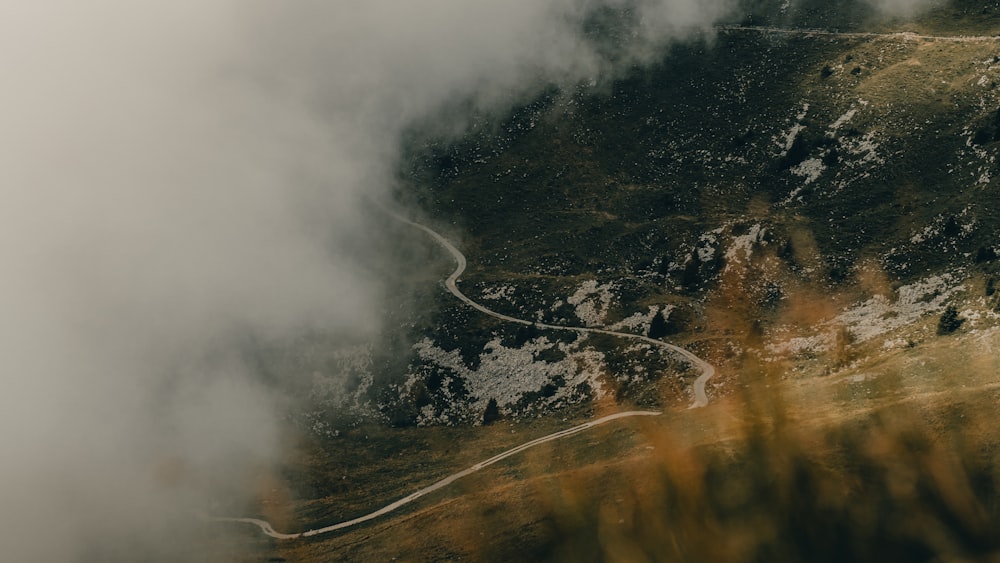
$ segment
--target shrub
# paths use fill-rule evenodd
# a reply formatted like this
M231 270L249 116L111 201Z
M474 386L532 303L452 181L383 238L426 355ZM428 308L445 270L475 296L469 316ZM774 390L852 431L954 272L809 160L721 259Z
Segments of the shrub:
M483 416L483 425L489 425L496 421L501 419L501 415L496 398L491 398L487 404Z
M950 305L945 310L939 320L937 332L940 335L950 334L954 332L963 324L964 320L959 318L957 309L954 306Z
M655 313L652 319L647 334L649 338L658 339L667 335L667 321L664 317L662 311Z

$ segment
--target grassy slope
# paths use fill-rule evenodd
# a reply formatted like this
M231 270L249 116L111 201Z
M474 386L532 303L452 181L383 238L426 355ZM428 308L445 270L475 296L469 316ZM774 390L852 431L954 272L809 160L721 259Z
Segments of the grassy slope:
M615 83L609 92L554 93L514 115L500 141L492 134L440 149L413 176L429 188L420 197L429 214L462 230L471 268L462 284L473 289L511 281L518 289L510 311L533 310L568 292L584 278L629 280L615 315L625 316L650 304L688 303L702 311L735 303L732 282L705 270L694 288L678 292L678 270L659 275L662 262L683 262L701 234L726 224L728 236L760 222L774 233L771 249L759 249L761 256L780 259L777 268L756 262L743 279L772 278L788 292L808 290L843 304L865 292L858 265L873 258L890 283L961 266L989 272L991 263L975 264L971 255L997 238L998 181L974 185L983 158L972 154L961 131L988 128L1000 101L992 86L978 86L978 76L996 72L979 63L1000 54L1000 43L955 44L938 42L766 36L750 32L723 33L701 46L676 47L660 65ZM664 469L687 459L698 472L749 463L717 452L743 452L747 405L736 400L702 413L675 412L637 434L610 427L504 464L396 516L335 537L272 546L274 553L292 559L477 559L592 558L613 547L620 558L678 525L676 511L666 511L646 530L622 506L655 510L644 503L662 493ZM280 472L293 491L284 503L290 528L349 517L512 445L571 423L543 420L484 428L355 429L336 440L305 440L290 466ZM990 379L997 368L991 354L977 354L973 371L956 373L953 366L967 358L950 341L929 339L916 347L881 355L873 345L858 352L859 363L830 379L799 379L781 384L786 399L777 418L833 428L908 404L905 416L929 421L927 434L950 447L958 416L995 392ZM818 157L833 145L823 140L828 126L850 109L859 111L837 137L847 144L873 133L885 164L853 164L846 150L817 181L801 189L802 202L780 203L804 183L784 166L773 141L792 126L804 103L810 104L803 134L806 158ZM442 300L436 337L474 351L499 328ZM972 15L962 6L900 27L928 33L990 34L1000 30L993 13ZM725 330L732 340L748 340L747 317L786 318L780 306L761 310L754 287L743 288L742 322L701 322L680 338L695 341ZM971 204L977 221L973 233L910 244L912 234L940 218L958 216ZM859 478L847 451L819 460L847 480ZM996 443L977 417L970 431L991 463ZM741 372L770 386L776 367L742 364ZM652 454L667 449L705 451L704 458ZM948 395L956 377L976 392ZM788 442L802 448L823 433ZM772 453L787 454L784 443L771 442ZM976 336L962 336L960 350L966 350ZM780 257L778 250L789 239L794 249ZM623 518L625 534L610 531ZM992 141L981 148L991 155L997 150ZM469 156L481 145L483 158Z
M773 381L702 411L677 411L660 418L623 422L540 448L485 471L396 515L331 537L282 544L283 555L291 560L339 558L363 561L390 560L632 560L644 558L678 560L925 560L934 552L977 558L997 548L990 532L1000 520L995 469L1000 444L992 420L992 406L1000 397L992 348L1000 344L1000 333L995 331L932 342L875 359L837 376L807 383ZM447 428L420 429L416 444L394 446L402 466L440 472L460 469L475 458L559 426L551 422L464 429L459 436ZM326 499L335 507L347 498L365 499L372 485L394 484L414 489L413 477L390 471L360 479L352 475L353 488ZM372 453L371 445L350 437L340 450ZM955 390L954 365L976 358ZM372 440L409 439L382 429ZM316 469L333 481L338 470Z
M839 305L869 295L862 278L873 267L897 285L944 271L991 274L996 265L976 258L995 245L1000 228L1000 185L992 177L997 171L996 113L1000 106L999 40L964 43L913 39L770 35L751 31L724 31L700 44L675 46L661 64L639 70L601 91L550 93L519 111L494 134L475 135L455 145L440 145L414 169L429 214L462 227L470 268L462 283L472 293L507 283L515 288L513 299L495 304L502 311L531 318L590 278L619 284L619 294L609 323L662 303L686 306L695 319L679 343L732 335L701 350L720 362L727 353L788 316L788 305L799 294L823 295ZM769 233L754 249L755 259L735 274L721 276L722 260L702 265L692 278L685 269L702 234L721 228L715 256L755 224ZM974 19L969 32L989 34L1000 29L992 14L975 19L960 6L936 11L918 23L883 22L879 28L949 35ZM472 358L496 329L490 322L460 317L473 331L453 331L448 343ZM810 182L791 169L808 161L824 163L822 175ZM459 309L446 306L434 323L448 328ZM782 143L794 125L801 129L791 151L783 156ZM927 227L932 234L916 244L912 238ZM833 17L813 14L808 23ZM853 117L831 128L850 111Z

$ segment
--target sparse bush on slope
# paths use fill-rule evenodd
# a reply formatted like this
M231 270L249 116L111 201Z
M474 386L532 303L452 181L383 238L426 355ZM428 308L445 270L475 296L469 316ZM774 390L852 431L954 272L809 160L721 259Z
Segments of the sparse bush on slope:
M937 333L940 335L944 335L953 333L964 323L964 319L959 318L957 308L951 304L944 311L939 320L937 327Z

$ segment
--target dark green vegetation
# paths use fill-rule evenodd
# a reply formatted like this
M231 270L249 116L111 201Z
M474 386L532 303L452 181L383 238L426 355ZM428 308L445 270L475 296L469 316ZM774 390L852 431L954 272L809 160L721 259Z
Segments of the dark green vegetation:
M884 257L892 274L903 277L974 262L962 255L995 243L996 226L990 212L997 199L993 181L976 184L981 172L995 172L992 133L984 144L968 143L981 130L991 132L998 103L988 60L1000 52L1000 41L955 45L890 38L866 40L803 36L781 37L750 31L722 32L711 44L675 47L662 64L614 84L613 91L554 94L521 110L504 128L516 132L498 155L477 147L488 139L437 148L416 179L433 186L424 201L438 215L459 223L473 240L465 241L477 275L493 278L595 275L607 270L631 278L659 274L663 261L684 263L701 235L723 225L734 236L746 233L748 223L765 222L777 247L792 259L796 249L790 230L806 230L815 242L828 280L841 283L861 257ZM896 258L892 248L908 244L916 229L940 222L939 239ZM789 170L815 158L827 168L811 184ZM786 151L781 145L797 123L802 129ZM838 74L823 79L820 70L833 62ZM962 223L978 218L977 229L964 233ZM856 114L834 130L831 126L851 110ZM987 76L988 86L974 86L980 76ZM852 66L864 68L860 74L849 73Z
M782 34L730 28L695 43L672 46L654 66L627 70L615 82L544 91L507 116L479 115L462 139L412 134L399 194L466 252L470 268L459 285L471 296L502 313L553 323L582 324L569 299L587 281L611 287L605 325L654 309L647 322L621 329L676 341L719 367L708 410L682 411L692 374L679 362L608 337L587 339L502 323L460 304L436 282L452 269L442 250L388 220L383 249L399 255L385 276L406 279L405 290L386 309L394 345L370 353L372 422L355 427L324 410L279 479L292 484L282 529L302 529L356 516L505 449L599 412L635 405L665 407L665 416L575 437L508 461L398 514L334 536L271 546L290 559L798 561L943 561L988 559L998 548L998 443L995 427L997 332L989 315L998 305L1000 100L1000 41L988 37L962 42L891 35L876 37ZM743 23L940 35L1000 33L1000 10L988 2L953 1L913 22L874 21L853 2L801 3L786 14L763 0ZM495 362L501 349L511 359L524 349L535 370L555 365L580 352L600 353L599 376L609 392L602 401L550 404L567 378L561 373L506 405L496 396L476 396L463 376L493 361L513 379L526 364ZM801 336L828 337L825 345L785 354L779 346ZM432 360L412 349L423 341L449 358ZM410 428L417 421L470 426Z
M439 223L458 226L471 267L461 284L472 297L508 285L510 294L489 304L504 313L558 323L581 324L565 301L586 279L616 285L604 322L610 324L653 307L674 306L669 321L672 338L736 372L742 368L736 351L766 346L787 329L803 302L822 296L832 312L878 293L891 298L898 287L949 271L957 281L997 271L1000 191L997 160L1000 105L1000 41L988 37L962 42L892 35L898 30L945 36L959 32L989 35L1000 30L1000 21L992 5L957 2L933 10L918 22L871 21L871 14L845 3L801 4L781 15L764 2L746 23L885 32L879 37L770 33L763 30L727 28L701 40L672 46L659 63L629 71L612 83L566 90L550 89L506 117L480 116L463 139L425 139L413 149L404 189ZM432 324L449 337L436 343L474 363L485 342L504 329L453 304L446 295ZM882 280L880 288L871 285L872 271Z
M957 309L953 306L948 306L939 319L937 331L939 335L950 334L956 331L963 323L963 319L959 318Z
M797 2L782 11L782 1L759 1L714 34L671 46L649 65L621 68L613 81L545 88L506 115L474 114L463 136L432 134L441 128L416 126L404 142L398 196L410 212L457 243L470 259L461 287L474 298L502 313L554 324L586 324L569 297L591 281L610 297L599 309L605 326L631 318L620 330L669 338L720 366L719 383L743 373L744 358L828 322L846 307L877 295L896 301L899 288L948 271L951 287L978 285L997 273L1000 190L996 180L1000 140L1000 50L998 9L989 3L951 1L914 21L878 20L858 2ZM371 240L346 241L338 252L375 255L370 278L387 280L375 291L388 297L376 319L358 319L366 334L314 334L295 342L247 342L248 353L270 380L289 386L292 396L310 395L317 407L302 423L331 431L365 418L403 427L419 422L479 423L492 400L502 416L537 415L585 398L598 384L619 400L649 407L687 402L693 373L681 362L610 338L578 340L575 336L502 323L460 304L438 283L452 268L449 256L422 234L371 209L371 220L385 227ZM509 351L530 350L538 372L559 371L519 390L513 400L471 385L466 378L486 361L496 370ZM836 357L809 352L832 369L863 356L855 327L820 327L836 337ZM628 16L607 14L587 29L593 40L627 41ZM888 33L880 37L774 33L740 24ZM912 30L928 35L983 34L964 43L892 34ZM469 116L469 105L459 102L441 113ZM566 383L585 371L596 375L576 389ZM593 351L603 355L584 368L581 358ZM441 356L454 353L460 360L442 366ZM939 314L947 303L938 303L925 312ZM426 341L424 356L413 348Z

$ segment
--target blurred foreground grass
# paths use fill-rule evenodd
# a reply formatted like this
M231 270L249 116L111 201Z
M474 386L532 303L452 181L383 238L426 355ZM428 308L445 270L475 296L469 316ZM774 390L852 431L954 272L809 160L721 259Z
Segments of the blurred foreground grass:
M931 340L919 346L883 355L825 378L783 379L784 370L764 363L743 363L745 385L702 410L671 409L661 417L627 420L540 447L473 476L398 515L339 535L282 545L281 554L289 560L310 560L527 561L990 561L1000 550L1000 429L995 421L1000 392L993 346L999 335L994 331ZM484 428L411 430L427 438L441 432L449 435L447 451L437 451L445 443L428 438L429 450L413 451L423 467L445 474L479 455L552 431L552 420L541 425L502 423ZM624 406L598 404L595 416Z

